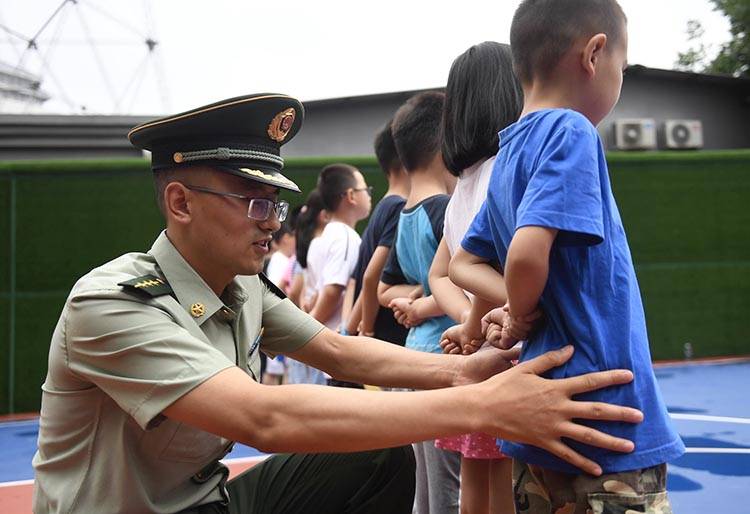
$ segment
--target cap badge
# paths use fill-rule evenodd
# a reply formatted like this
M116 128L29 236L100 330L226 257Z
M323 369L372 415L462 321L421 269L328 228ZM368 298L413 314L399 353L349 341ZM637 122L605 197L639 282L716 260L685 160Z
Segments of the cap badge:
M203 304L199 303L195 303L191 305L190 310L191 315L195 318L199 318L205 314L205 307Z
M289 108L277 114L269 124L267 132L271 139L278 142L283 142L293 125L296 116L296 112L294 108Z

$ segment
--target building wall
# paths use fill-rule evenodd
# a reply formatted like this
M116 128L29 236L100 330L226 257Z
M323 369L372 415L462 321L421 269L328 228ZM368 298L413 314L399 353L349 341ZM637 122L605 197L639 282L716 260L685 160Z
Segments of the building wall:
M145 120L143 116L67 115L0 115L0 160L65 159L110 158L136 157L142 155L141 151L133 147L127 139L127 132L135 125Z
M398 93L356 98L305 102L306 115L302 130L298 134L291 142L284 146L284 156L336 156L369 155L373 154L373 143L375 136L393 116L400 105L411 96L413 92Z
M657 130L661 133L663 122L668 119L695 119L702 120L704 144L704 149L723 149L750 148L750 93L744 88L729 84L718 84L707 81L691 80L667 80L651 76L626 76L623 87L620 101L600 125L599 129L607 148L614 149L614 136L613 121L622 118L653 118L657 123Z
M653 118L660 132L664 121L668 119L697 119L703 122L704 149L717 149L750 148L750 92L746 83L734 83L728 79L712 81L693 74L666 72L667 77L642 74L626 75L620 99L611 113L598 126L607 150L615 150L613 122L621 118ZM338 156L372 154L372 143L377 132L405 100L418 91L403 93L305 103L307 111L305 125L297 137L285 147L285 156Z

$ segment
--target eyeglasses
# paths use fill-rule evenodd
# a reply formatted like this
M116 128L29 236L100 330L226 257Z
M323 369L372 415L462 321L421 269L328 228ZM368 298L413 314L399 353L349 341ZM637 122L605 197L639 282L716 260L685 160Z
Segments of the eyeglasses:
M206 188L197 186L185 185L187 189L200 192L212 194L220 196L235 198L249 201L247 217L256 221L267 221L274 211L279 222L284 222L287 217L289 209L289 203L283 200L278 201L262 198L256 198L240 194L227 192L221 192Z
M361 191L366 191L369 196L372 197L373 191L373 186L366 186L368 187L358 188L352 188L352 191L356 191L354 192Z

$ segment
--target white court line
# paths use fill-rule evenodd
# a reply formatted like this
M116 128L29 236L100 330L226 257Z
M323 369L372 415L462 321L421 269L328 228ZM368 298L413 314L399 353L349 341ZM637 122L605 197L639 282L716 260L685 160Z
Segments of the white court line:
M8 427L14 427L28 425L34 425L32 426L38 425L38 418L34 419L28 420L6 421L0 422L0 429Z
M750 448L726 448L704 447L693 447L689 448L686 448L686 453L718 454L750 454Z
M0 482L0 488L5 487L13 487L17 486L30 485L34 483L34 479L29 479L31 480L25 480L6 482Z
M675 419L697 421L724 422L729 423L750 424L750 418L716 416L692 414L674 413L669 413L672 418Z
M236 464L251 463L255 463L263 461L272 455L262 455L258 456L242 457L236 458L222 459L221 462L225 464Z

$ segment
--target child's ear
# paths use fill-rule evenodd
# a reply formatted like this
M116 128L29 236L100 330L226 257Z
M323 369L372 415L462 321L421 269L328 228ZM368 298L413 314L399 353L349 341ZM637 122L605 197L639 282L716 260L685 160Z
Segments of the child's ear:
M586 74L592 77L595 75L597 64L607 44L607 35L603 33L598 33L591 37L586 44L583 51L581 63Z

